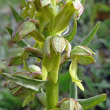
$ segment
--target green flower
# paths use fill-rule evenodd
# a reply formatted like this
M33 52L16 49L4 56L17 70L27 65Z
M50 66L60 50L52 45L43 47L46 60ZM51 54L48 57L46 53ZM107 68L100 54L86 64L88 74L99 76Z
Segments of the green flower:
M74 50L73 48L71 52L72 61L69 68L69 71L72 78L72 82L76 82L75 83L83 92L84 90L84 88L81 82L82 81L78 79L77 73L77 69L78 63L84 65L86 65L94 63L95 61L92 55L92 54L95 55L95 53L87 47L81 46L76 46L75 48L74 46Z

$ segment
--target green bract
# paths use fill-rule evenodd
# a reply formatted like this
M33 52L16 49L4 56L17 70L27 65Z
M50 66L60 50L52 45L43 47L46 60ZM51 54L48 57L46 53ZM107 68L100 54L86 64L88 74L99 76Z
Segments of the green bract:
M14 42L18 42L19 41L27 35L36 29L35 24L29 21L24 21L26 22L20 23L18 24L14 31L12 35L12 39Z

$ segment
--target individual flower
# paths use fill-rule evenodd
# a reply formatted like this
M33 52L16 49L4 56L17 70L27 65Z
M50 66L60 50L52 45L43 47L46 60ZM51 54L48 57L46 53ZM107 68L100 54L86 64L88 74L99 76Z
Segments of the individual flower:
M69 70L72 80L73 83L74 81L76 85L83 91L84 91L84 88L81 82L82 81L78 79L77 73L77 69L78 63L84 65L86 65L94 63L95 61L92 55L92 54L95 55L95 53L87 47L81 46L77 46L73 48L71 52L72 61L70 65Z
M43 58L42 65L42 79L45 80L47 79L48 73L51 73L52 78L54 83L56 83L58 79L58 73L60 65L61 54L65 49L66 53L66 56L67 58L70 57L71 47L70 43L64 38L63 37L59 37L57 36L53 37L49 36L51 37L47 37L44 44L44 48L43 49L45 54Z

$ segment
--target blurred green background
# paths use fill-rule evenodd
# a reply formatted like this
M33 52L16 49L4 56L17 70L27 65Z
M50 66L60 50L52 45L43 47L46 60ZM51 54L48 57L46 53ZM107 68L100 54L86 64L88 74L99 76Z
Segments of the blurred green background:
M73 40L72 45L74 46L79 44L87 35L96 23L97 21L101 21L101 24L99 29L92 42L89 46L96 53L95 60L96 58L96 63L92 65L86 66L80 66L79 64L78 75L79 73L79 78L83 80L83 83L85 87L85 91L83 92L79 90L79 98L86 98L102 93L106 93L107 95L107 99L106 101L91 109L89 110L110 110L110 0L87 0L84 6L85 10L82 16L78 22L78 29L77 34L75 39L75 43ZM8 53L8 49L12 47L11 41L10 40L10 36L6 30L5 26L10 26L13 28L15 25L15 21L8 6L8 0L0 0L0 73L5 72L10 72L15 71L18 69L14 67L9 68L7 65L7 62L2 61L2 59L5 59ZM35 108L40 107L40 104L37 99L35 99L37 103L34 102L26 107L26 108L21 109L22 104L22 100L14 97L11 93L8 88L4 88L4 79L0 74L0 110L40 110ZM69 97L70 75L69 77L68 69L69 61L64 67L60 75L59 81L60 83L60 98L67 97ZM19 0L9 0L14 6L17 11L19 12Z

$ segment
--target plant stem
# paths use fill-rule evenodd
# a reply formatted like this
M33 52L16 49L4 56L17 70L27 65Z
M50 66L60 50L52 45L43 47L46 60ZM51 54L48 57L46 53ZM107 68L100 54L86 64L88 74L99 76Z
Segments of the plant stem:
M48 78L49 78L46 85L46 102L47 106L46 104L46 110L51 110L49 109L55 108L55 107L58 102L59 97L59 93L58 82L55 84L52 80L51 73L49 73Z
M77 94L78 96L77 90L77 86L74 82L73 84L71 80L70 83L70 97L76 99L77 99Z

